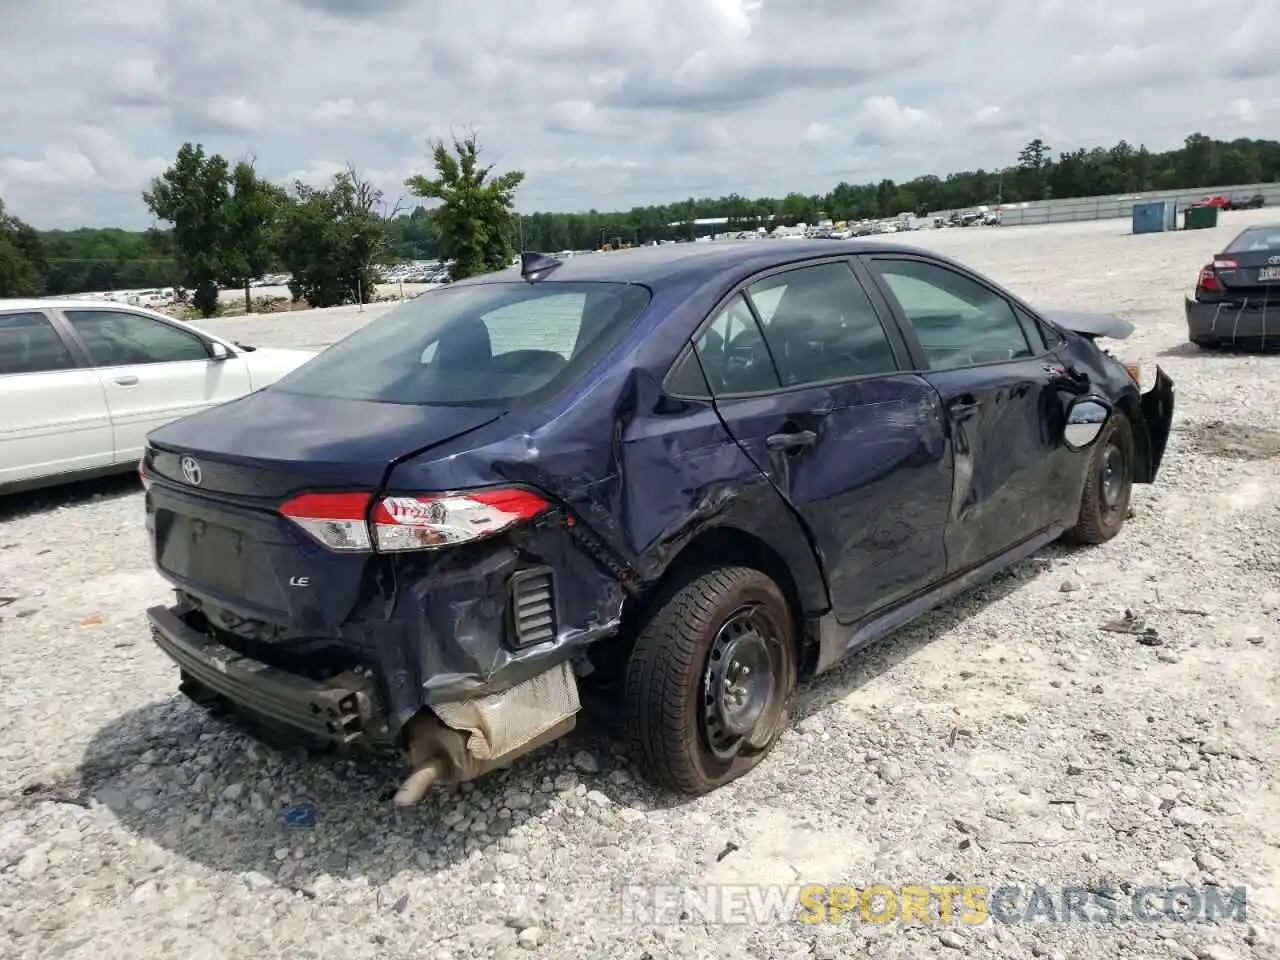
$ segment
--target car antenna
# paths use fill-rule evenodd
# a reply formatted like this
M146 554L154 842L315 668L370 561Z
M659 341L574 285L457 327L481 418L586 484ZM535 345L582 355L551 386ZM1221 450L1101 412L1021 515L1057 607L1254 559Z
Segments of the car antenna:
M520 254L522 279L532 284L543 279L563 263L559 259L544 254L533 252L525 252Z

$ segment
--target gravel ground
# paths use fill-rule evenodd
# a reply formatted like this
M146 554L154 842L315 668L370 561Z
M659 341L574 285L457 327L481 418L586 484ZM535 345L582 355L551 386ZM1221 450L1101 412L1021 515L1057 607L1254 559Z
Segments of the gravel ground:
M1271 958L1280 928L1280 684L1277 666L1280 614L1280 358L1202 354L1185 346L1181 299L1206 255L1251 215L1227 214L1217 231L1131 237L1122 223L931 232L906 239L951 251L1043 304L1111 309L1138 323L1124 356L1165 366L1178 384L1178 416L1159 484L1137 491L1133 518L1117 541L1089 551L1052 548L862 655L803 691L800 716L773 756L745 780L692 803L658 794L639 782L608 740L580 733L490 780L433 794L419 807L399 813L386 800L398 769L379 760L308 759L263 748L178 698L175 672L148 640L141 611L167 594L149 563L137 489L131 477L0 505L0 596L0 691L0 957L405 958L528 956L579 958L846 957ZM1122 917L1135 887L1248 886L1249 922L906 926L847 919L838 925L670 923L621 911L620 885L905 883L1117 887ZM384 307L216 322L209 328L267 345L321 345ZM1099 629L1130 611L1142 636Z

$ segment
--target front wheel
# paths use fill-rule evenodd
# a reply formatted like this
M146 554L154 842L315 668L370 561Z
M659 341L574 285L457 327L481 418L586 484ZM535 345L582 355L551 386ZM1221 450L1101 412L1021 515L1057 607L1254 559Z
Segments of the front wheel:
M1077 524L1064 538L1070 542L1089 545L1105 543L1118 534L1128 515L1132 493L1135 449L1132 424L1123 413L1117 412L1104 429L1090 454Z
M629 752L646 777L665 788L692 795L705 794L746 774L770 751L787 725L797 677L793 619L786 599L774 581L758 570L727 566L691 577L662 600L639 634L628 663L624 696L626 735Z

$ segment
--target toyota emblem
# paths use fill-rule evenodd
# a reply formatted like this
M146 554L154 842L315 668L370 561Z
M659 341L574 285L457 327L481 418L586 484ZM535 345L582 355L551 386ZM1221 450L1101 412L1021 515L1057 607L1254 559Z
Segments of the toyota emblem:
M189 456L184 456L181 460L180 465L184 479L191 485L200 485L202 478L202 470L198 462L193 458Z

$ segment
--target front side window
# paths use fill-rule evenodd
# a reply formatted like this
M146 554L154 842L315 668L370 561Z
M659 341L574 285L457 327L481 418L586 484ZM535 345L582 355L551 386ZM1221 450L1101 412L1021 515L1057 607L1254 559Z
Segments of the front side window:
M207 360L211 357L205 342L195 335L150 317L124 311L71 309L63 312L84 343L91 362L100 367Z
M930 370L943 370L1030 357L1033 353L1022 327L1009 302L975 281L942 266L913 260L874 259L870 263L915 331Z
M503 405L542 390L563 388L580 376L619 339L647 307L651 295L645 286L617 283L580 283L548 281L537 284L504 282L473 284L437 289L405 303L349 335L269 388L296 394L407 404L458 405Z
M45 372L72 369L77 365L66 346L48 318L40 312L0 314L0 375Z
M761 313L765 335L784 387L890 373L898 369L891 344L871 301L847 263L834 261L769 276L747 288L752 302Z

